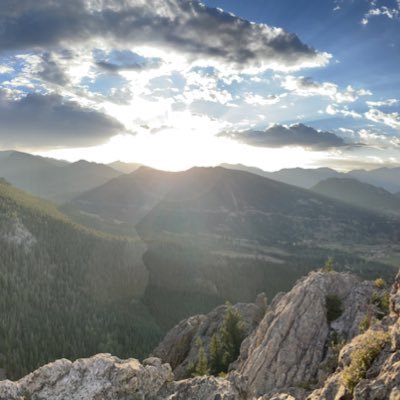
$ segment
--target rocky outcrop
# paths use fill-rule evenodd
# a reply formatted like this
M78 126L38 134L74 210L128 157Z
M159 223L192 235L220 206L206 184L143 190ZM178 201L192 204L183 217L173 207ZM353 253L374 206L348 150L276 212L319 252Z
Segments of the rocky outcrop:
M173 370L176 379L181 379L189 377L191 365L196 364L198 353L197 339L201 338L203 345L207 349L211 341L212 336L220 331L228 305L223 305L216 308L207 315L198 315L182 321L171 330L152 353L152 355L161 359L165 362L170 364ZM266 310L267 301L265 295L262 294L257 297L255 304L251 303L239 303L231 307L239 312L244 323L246 336L252 332L261 320Z
M183 321L172 330L154 352L163 358L150 357L141 363L135 359L121 360L108 354L100 354L91 358L74 361L60 360L45 366L16 382L6 381L0 382L0 400L138 400L341 400L345 399L364 400L400 400L400 273L396 280L390 295L390 314L379 320L373 316L382 317L371 299L384 295L384 290L371 283L358 281L354 276L332 272L314 272L297 283L290 293L277 295L267 309L265 296L260 296L255 304L239 304L234 306L241 314L249 334L242 344L240 357L234 364L234 369L225 378L206 376L180 380L178 375L174 378L172 369L182 374L189 362L197 357L196 337L200 337L207 347L211 337L221 326L227 306L218 307L207 315L195 316ZM346 374L360 350L364 350L378 337L383 338L374 354L366 364L366 370L349 386ZM328 319L328 296L336 295L343 313L335 315L336 320ZM360 334L359 325L367 314L375 322L367 331ZM338 344L344 344L335 354L331 346L333 335ZM172 365L164 363L167 359ZM328 363L333 360L333 366Z
M217 377L198 377L179 381L168 384L160 391L158 399L183 400L248 400L247 392L242 392L236 387L234 383L227 379L215 378Z
M382 320L377 322L371 326L370 330L363 334L356 337L345 346L340 353L339 358L339 367L336 372L327 379L322 388L314 391L308 398L308 400L338 400L344 398L351 398L355 400L400 400L400 311L400 272L395 281L390 296L390 315ZM350 389L346 386L344 378L346 371L358 350L366 348L366 336L375 337L379 334L384 334L388 337L387 342L376 356L372 358L371 363L363 374L358 379L353 390Z
M24 399L47 400L126 400L154 398L165 383L174 379L169 364L162 364L161 360L154 358L146 359L142 364L136 359L121 360L108 354L99 354L87 359L80 359L74 362L64 359L46 365L16 382L6 381L0 382L0 400L20 400Z
M255 395L259 395L292 387L309 387L316 383L320 377L319 372L328 354L328 346L333 332L343 340L347 340L357 333L360 317L366 313L366 298L371 295L372 286L360 283L357 278L351 275L332 272L314 272L302 280L288 293L275 298L265 316L256 330L243 342L238 368L238 372L248 378L249 384ZM344 312L340 318L330 325L327 319L327 296L336 295L341 301Z

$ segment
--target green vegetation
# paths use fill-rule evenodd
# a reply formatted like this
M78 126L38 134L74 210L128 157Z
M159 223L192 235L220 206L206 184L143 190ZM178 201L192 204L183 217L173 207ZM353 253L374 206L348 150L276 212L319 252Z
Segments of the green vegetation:
M332 258L330 256L326 261L322 270L325 272L330 272L334 271L334 263Z
M359 325L359 329L361 333L363 333L367 331L370 328L371 324L371 316L367 314L367 315L364 316Z
M341 299L336 295L332 294L333 295L327 295L326 298L326 309L327 309L326 313L327 319L329 323L337 319L341 316L343 312Z
M219 364L221 368L220 370L215 372L217 374L221 372L228 372L229 364L236 360L238 358L240 351L240 347L245 335L244 327L242 319L238 311L231 306L229 304L228 306L221 329L219 333L221 344L221 354L218 356L222 356L216 366Z
M328 372L330 373L334 372L337 367L339 354L341 350L345 344L345 342L336 331L332 331L329 337L328 342L329 356L325 364L324 369Z
M0 350L8 378L17 379L45 363L64 357L71 359L92 355L99 352L110 352L121 357L144 357L161 338L163 333L144 305L134 297L138 294L137 281L141 279L142 271L132 264L132 254L135 250L133 242L100 234L72 223L51 205L26 195L6 184L0 182Z
M342 382L349 392L353 393L356 386L365 376L367 371L371 366L374 361L387 342L389 341L389 337L388 333L381 331L374 331L368 330L362 337L362 342L359 348L352 353L350 365L342 372Z
M380 278L377 278L374 282L375 287L379 289L384 289L382 288L386 287L386 283L384 279Z
M208 375L210 371L208 367L208 360L206 352L204 348L203 342L199 336L196 341L196 345L198 348L198 356L197 363L196 363L194 371L193 376L201 376Z
M389 313L390 301L389 293L390 292L386 291L382 294L377 293L379 292L374 291L372 294L371 302L377 306L380 311L379 319L380 318L381 319Z
M228 372L229 365L238 358L240 351L240 346L245 336L244 326L240 315L238 311L228 304L228 305L220 331L212 336L207 355L202 342L200 338L197 339L196 344L198 348L197 364L192 368L194 375L204 375L210 373L216 376L222 376Z

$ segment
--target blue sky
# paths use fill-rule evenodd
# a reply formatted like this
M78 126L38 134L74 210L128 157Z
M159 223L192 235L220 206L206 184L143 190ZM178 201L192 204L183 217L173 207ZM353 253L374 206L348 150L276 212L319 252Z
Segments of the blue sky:
M197 165L215 165L225 162L252 165L268 170L290 167L311 167L328 166L342 170L400 165L400 0L208 0L201 3L185 0L131 0L124 2L113 0L72 0L65 2L58 0L4 0L0 16L3 32L0 43L0 149L12 148L72 160L83 158L104 163L117 159L143 163L160 168L178 170Z

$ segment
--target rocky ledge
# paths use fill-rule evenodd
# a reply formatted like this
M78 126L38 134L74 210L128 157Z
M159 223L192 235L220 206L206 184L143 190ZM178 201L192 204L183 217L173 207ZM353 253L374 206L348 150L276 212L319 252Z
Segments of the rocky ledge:
M299 281L289 293L277 295L267 307L265 296L259 296L255 304L238 304L233 307L242 317L246 337L241 346L239 358L230 365L228 374L224 377L205 376L182 378L188 374L188 365L196 361L198 349L196 342L200 337L207 355L212 335L220 329L227 306L218 307L209 314L192 317L179 323L153 352L155 356L140 362L134 359L121 360L108 354L99 354L91 358L74 361L60 360L42 367L16 382L0 381L0 400L135 400L140 399L167 400L337 400L341 399L370 400L400 400L400 273L391 289L385 288L383 282L362 282L352 275L318 271Z

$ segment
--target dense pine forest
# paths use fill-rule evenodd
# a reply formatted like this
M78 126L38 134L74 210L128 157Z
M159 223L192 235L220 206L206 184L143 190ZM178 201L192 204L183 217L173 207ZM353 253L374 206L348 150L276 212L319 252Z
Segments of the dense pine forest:
M103 235L72 223L50 204L44 203L13 188L5 182L0 182L0 353L1 367L5 368L8 379L16 379L45 363L63 357L73 359L101 352L109 352L122 357L136 356L141 357L146 355L161 337L161 330L146 309L133 294L139 293L139 286L147 279L145 269L137 266L134 262L135 243L129 240Z

